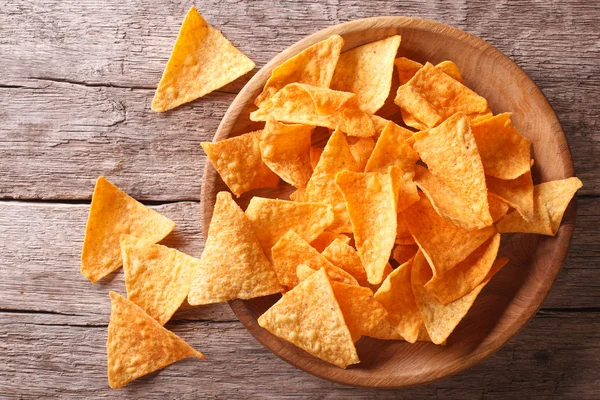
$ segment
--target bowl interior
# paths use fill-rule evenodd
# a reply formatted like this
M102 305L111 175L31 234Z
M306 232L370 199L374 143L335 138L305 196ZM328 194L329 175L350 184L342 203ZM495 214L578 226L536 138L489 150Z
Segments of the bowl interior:
M241 321L258 340L277 355L295 366L315 375L338 382L360 386L383 387L400 387L428 382L466 369L497 350L521 329L539 308L562 266L571 239L575 215L575 204L571 204L556 237L516 234L503 236L500 253L511 260L481 293L470 311L449 338L445 347L426 343L409 344L399 341L384 341L364 337L356 344L361 363L343 370L313 357L291 344L277 338L258 326L256 318L274 303L279 295L247 301L232 301L231 307ZM216 141L262 128L263 124L251 122L247 115L256 108L251 103L260 92L274 67L311 45L335 33L344 36L345 50L399 33L402 37L398 55L419 61L436 63L446 60L454 61L461 70L466 85L488 99L493 113L512 112L512 120L518 130L532 141L535 164L532 171L535 183L573 176L572 160L565 137L555 113L535 83L515 64L496 49L479 39L460 30L435 22L405 17L376 17L337 25L314 34L283 51L253 77L232 103L215 136ZM207 162L202 186L203 230L206 239L216 195L220 190L228 190L212 166ZM281 182L279 188L254 190L241 196L238 201L244 210L252 196L260 196L286 199L293 188ZM385 106L376 114L399 123L403 122L399 110L392 102L398 84L395 71L392 91ZM323 142L323 137L314 139Z

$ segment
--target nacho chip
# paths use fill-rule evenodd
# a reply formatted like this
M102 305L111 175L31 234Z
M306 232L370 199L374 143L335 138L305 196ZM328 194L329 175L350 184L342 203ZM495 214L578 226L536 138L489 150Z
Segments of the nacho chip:
M450 303L462 297L467 294L480 284L486 277L491 269L494 262L502 262L506 263L508 259L496 259L500 243L500 234L497 233L472 253L464 260L453 268L441 276L434 276L425 285L425 289L432 293L445 305Z
M168 235L176 225L171 220L148 208L123 192L103 177L99 177L96 182L87 223L81 258L81 273L92 282L96 282L121 266L122 260L119 240L121 234L130 234L154 243L158 242Z
M397 244L392 253L392 258L396 261L401 265L408 261L417 253L418 247L416 244Z
M491 117L485 117L474 120L471 124L471 130L476 142L486 175L506 180L515 179L530 171L531 147L531 142L526 138L522 136L512 124L510 117L511 113L504 113Z
M365 44L342 53L337 64L331 84L331 89L347 92L352 92L357 95L361 109L372 115L382 107L390 92L394 65L394 59L399 47L401 39L398 34L385 39Z
M294 231L290 230L273 246L272 251L273 264L280 284L289 288L293 288L298 284L298 280L296 268L299 264L303 264L311 268L316 271L322 268L324 268L330 278L333 280L352 285L358 285L357 281L351 275L332 264L322 255Z
M466 231L440 216L432 206L427 197L422 196L420 200L402 213L412 235L432 267L435 275L442 275L454 267L487 240L496 233L496 229L492 226L472 231Z
M279 301L258 318L259 325L275 335L290 342L318 358L342 368L359 362L358 356L351 335L324 269L321 269L309 277L283 296Z
M397 218L394 190L390 174L374 173L360 173L349 171L342 171L337 174L335 181L341 192L346 202L353 229L357 249L367 274L369 283L377 285L383 281L385 268L395 241Z
M355 138L350 138L348 139L350 151L356 162L357 166L357 172L363 172L376 144L372 138L358 138L353 141L351 140Z
M381 319L385 317L387 313L384 307L372 297L374 293L369 289L364 287L347 285L336 282L331 282L333 291L351 335L353 342L357 342L361 336L366 335L376 327Z
M391 324L385 319L380 320L378 324L375 328L371 330L367 336L372 337L377 339L388 340L405 340ZM425 342L432 343L430 338L424 325L422 324L417 338L417 342ZM446 340L440 344L441 345L446 345Z
M365 172L374 172L387 173L390 166L398 168L392 175L393 184L398 205L398 211L402 211L419 199L417 188L413 180L415 171L415 165L420 156L406 143L405 138L412 135L412 132L402 128L390 121L384 129L369 159L365 168Z
M187 297L193 278L199 270L200 260L170 248L127 235L121 235L120 240L128 299L140 307L150 316L163 325L169 320Z
M336 239L322 251L322 255L333 264L347 272L356 279L360 286L369 286L366 272L363 266L359 255L355 249L347 243L344 243L342 240Z
M495 223L501 219L507 214L509 207L507 203L500 197L494 194L495 193L488 192L488 201L490 210L490 214L494 223Z
M290 193L289 197L291 201L298 202L302 202L304 197L305 189L306 188L299 188L294 191L295 192Z
M319 202L330 204L333 208L335 216L335 221L327 230L334 232L352 232L352 228L345 203L341 193L335 183L335 177L338 172L344 170L355 171L357 168L356 163L350 151L345 136L340 130L336 130L329 140L313 173L308 183L304 197L304 201L313 202Z
M439 126L430 130L420 132L414 135L415 142L413 147L428 166L431 173L436 176L464 202L461 210L454 210L451 220L466 230L479 229L492 224L487 197L487 189L483 167L474 138L471 132L468 118L463 114L455 114ZM440 206L439 201L435 204Z
M382 284L375 294L375 298L388 312L386 319L401 335L407 341L411 343L415 343L418 337L419 331L423 321L411 289L411 277L412 259L400 266L390 274Z
M210 25L201 17L196 8L192 6L185 17L176 42L157 89L151 105L152 111L163 112L196 99L224 86L255 68L255 63L237 49L217 30Z
M308 242L312 242L334 222L333 208L327 204L295 202L276 199L270 199L253 196L245 213L252 225L266 257L271 258L271 249L283 235L292 229Z
M298 282L301 282L313 274L317 272L317 271L305 264L298 264L296 268L296 273L298 280Z
M334 232L325 231L316 239L310 243L311 246L321 253L332 243L337 240L338 240L342 243L348 244L350 241L350 237L346 235L342 234L332 233Z
M409 230L403 215L401 211L397 216L397 224L396 243L403 244L413 244L415 243Z
M324 150L324 148L316 147L311 147L309 153L310 158L311 166L314 169L318 163L322 154Z
M108 380L111 388L118 389L130 382L140 377L165 367L184 358L193 357L205 359L203 355L177 336L163 327L156 321L149 316L138 306L116 293L111 291L111 315L108 330L107 350L108 366Z
M454 62L446 60L447 61L443 61L436 65L436 67L449 76L462 84L463 80L462 75L458 67Z
M531 173L530 171L517 178L512 180L503 180L486 175L486 181L489 191L498 196L512 207L516 209L519 214L527 221L531 221L534 216L534 197L533 199L534 188Z
M354 93L343 92L297 83L293 83L286 86L257 110L250 114L250 120L255 121L266 121L270 115L278 121L292 123L327 127L331 129L340 129L350 136L369 137L375 134L373 122L370 115L359 109L358 99Z
M426 63L424 67L418 70L410 81L399 87L396 98L395 103L429 128L435 127L451 116L456 113L473 114L486 113L488 109L487 100L477 94L430 63Z
M412 287L416 303L422 315L428 333L433 343L438 344L443 344L448 337L467 313L475 300L483 288L493 276L504 264L500 263L495 264L483 281L469 293L457 300L446 305L439 301L434 294L428 291L424 286L432 277L432 271L423 253L419 251L415 257L413 262L412 275Z
M188 297L188 302L192 305L209 304L237 299L249 299L279 293L281 289L274 268L266 257L250 222L242 210L233 200L230 194L225 191L218 194L205 245L200 261L200 267L192 284Z
M516 232L535 233L552 236L556 235L566 209L578 189L582 187L582 183L577 177L571 177L566 179L547 182L534 186L534 216L530 222L525 221L516 210L506 215L497 225L498 232Z
M260 107L276 94L280 90L288 84L296 82L320 87L329 88L344 42L343 38L338 35L333 35L328 38L313 45L304 50L300 53L284 62L274 69L262 92L255 100L255 105Z
M263 131L256 131L239 136L226 139L215 143L207 142L202 142L201 146L206 153L211 163L215 168L225 183L234 194L238 197L242 194L255 188L270 187L276 187L279 181L279 177L266 166L261 157L260 144L260 137Z
M291 125L280 123L271 118L267 122L264 129L260 135L260 149L263 162L286 182L296 187L305 187L312 174L312 168L310 158L310 153L311 137L314 127L306 125Z

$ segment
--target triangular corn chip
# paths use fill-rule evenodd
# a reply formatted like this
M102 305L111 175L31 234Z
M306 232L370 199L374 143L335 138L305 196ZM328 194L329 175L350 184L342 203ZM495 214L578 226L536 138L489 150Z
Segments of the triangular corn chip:
M506 180L515 179L524 174L530 170L531 148L531 142L520 134L512 124L510 117L511 113L505 113L490 117L485 117L479 118L471 122L471 128L483 165L486 176L487 175Z
M412 259L399 266L387 277L375 294L375 299L384 306L388 313L386 319L392 326L396 328L403 338L410 343L415 343L418 337L419 331L423 321L411 289L411 277Z
M257 110L250 114L250 120L255 121L266 121L269 116L282 122L321 126L333 129L339 128L350 136L369 137L375 135L375 128L370 115L359 109L357 96L353 93L343 92L297 83L293 83L286 86Z
M415 257L413 262L412 275L412 287L417 306L421 312L428 333L433 343L438 344L443 344L452 332L467 313L474 301L481 291L493 276L505 263L496 263L483 281L469 293L457 300L446 305L439 301L435 295L427 290L424 286L432 277L432 271L427 261L420 250Z
M322 154L324 150L324 148L316 147L311 147L309 153L310 157L311 167L314 169L318 163Z
M434 294L443 304L447 304L456 300L467 294L477 286L485 279L492 267L496 259L500 243L500 234L497 233L473 252L464 260L441 276L434 276L425 285L425 289ZM508 259L499 259L506 263Z
M107 351L108 359L108 380L111 388L118 389L135 379L165 367L184 358L193 357L205 359L203 355L177 336L163 327L148 315L139 307L115 292L109 292L112 304L110 322L108 329Z
M342 53L337 64L331 84L331 89L349 92L357 94L361 109L369 113L373 114L382 107L390 92L394 65L394 59L399 47L401 39L398 34L385 39L365 44Z
M330 244L337 240L338 240L342 243L348 244L352 238L344 234L339 234L327 231L326 231L309 244L313 247L318 251L322 253Z
M349 274L331 263L320 253L295 232L290 230L273 246L272 251L273 264L280 284L288 288L294 288L298 283L296 268L299 264L303 264L311 268L316 271L324 267L330 279L334 280L352 285L358 285L357 281Z
M310 151L311 137L314 127L306 125L291 125L280 123L271 118L267 122L260 136L260 149L263 162L286 182L296 187L305 187L313 172L310 160Z
M201 17L196 8L192 6L185 17L176 42L157 89L151 107L153 111L161 112L166 111L203 96L231 82L255 68L255 63L237 49L217 30L210 25Z
M396 243L401 244L415 244L414 238L412 236L404 218L404 217L401 211L397 216L397 224Z
M435 275L442 275L454 267L487 240L496 233L496 229L492 226L472 231L467 231L446 220L435 211L427 197L422 196L420 200L402 213L412 235L432 267Z
M149 315L163 325L167 322L187 297L193 279L199 268L200 260L168 247L151 243L134 237L130 235L122 235L120 240L128 299L140 307Z
M435 127L452 115L459 112L469 115L476 115L487 112L488 106L486 99L480 96L430 63L426 63L424 67L417 71L410 81L399 87L396 98L395 103L429 128Z
M358 356L351 335L324 269L321 269L303 281L297 286L287 293L258 319L259 325L275 335L290 342L318 358L342 368L359 362Z
M145 206L123 192L103 177L98 177L92 198L87 224L81 259L81 274L94 283L118 268L122 265L122 260L119 240L121 234L130 234L154 243L158 242L168 235L176 225L172 221Z
M217 195L213 216L210 223L207 240L200 261L200 267L196 275L189 293L188 302L192 305L209 304L237 299L249 299L281 292L281 288L273 267L266 257L250 222L242 210L233 200L230 193L220 191Z
M533 195L534 189L531 172L527 172L514 180L503 180L486 175L486 181L489 191L496 195L508 203L512 207L527 221L531 221L534 216L534 200Z
M352 232L352 228L345 203L342 195L335 183L335 177L337 173L343 170L348 170L355 171L357 167L356 163L351 153L345 136L340 130L336 130L330 138L308 183L304 197L304 201L311 202L319 202L330 204L333 208L335 216L335 220L332 226L327 229L333 232Z
M364 287L348 285L336 282L331 282L334 293L354 342L358 341L362 335L366 335L376 327L381 319L385 317L387 313L384 307L377 301L373 297L373 292L369 289Z
M304 197L305 189L306 188L299 188L294 191L295 192L290 193L289 198L291 201L298 202L302 202Z
M390 175L379 173L360 173L349 171L342 171L337 174L335 181L343 195L346 202L353 229L357 249L367 274L369 283L374 284L379 284L383 281L385 269L393 247L396 235L397 217L394 190Z
M393 326L385 319L380 320L378 324L375 328L371 330L367 336L372 337L377 339L388 340L405 340ZM432 343L431 339L428 334L424 324L422 324L417 338L417 342L425 342ZM440 345L446 345L445 341Z
M418 250L418 246L415 244L397 244L394 249L392 253L392 258L396 261L401 265L411 259L415 255Z
M376 144L372 138L350 138L348 139L350 151L356 162L357 166L357 172L363 172ZM354 141L351 139L355 139Z
M305 264L298 264L296 268L296 273L298 280L298 282L301 282L313 274L317 272L317 271Z
M336 239L328 246L323 250L322 255L333 264L347 272L354 277L361 286L368 286L367 275L359 255L355 249L347 243L345 243L339 239Z
M492 192L488 192L488 201L490 210L490 214L494 223L495 223L501 219L507 214L509 207L506 201L505 201L500 197Z
M443 61L437 64L436 67L447 75L454 79L462 84L463 82L462 75L458 67L454 62L450 61L446 60L448 61Z
M436 176L458 196L465 200L464 201L460 216L454 215L452 220L464 229L471 230L482 228L492 224L487 197L487 188L483 167L474 138L471 132L468 118L463 114L454 114L438 127L414 134L415 142L413 147L428 166L431 173Z
M516 210L508 214L496 225L499 232L516 232L535 233L552 236L556 235L566 209L578 189L582 187L582 183L577 177L572 177L566 179L547 182L534 186L534 214L533 219L529 222L525 221Z
M333 35L328 38L313 45L304 50L300 53L284 62L274 69L262 92L255 100L254 104L260 107L280 90L288 84L296 82L321 87L328 88L332 79L344 42L343 38L338 35Z
M410 134L408 130L404 129L390 121L383 130L369 159L365 168L365 172L374 172L387 173L390 166L397 167L397 172L392 173L392 178L398 205L398 211L402 211L419 199L417 188L413 180L415 172L415 165L420 156L405 142L405 137Z
M238 136L226 139L215 143L207 142L202 142L201 145L208 157L211 163L215 168L225 183L234 194L238 197L242 194L255 188L270 187L276 187L279 181L279 177L266 166L261 157L260 142L259 138L263 131L255 131Z
M334 222L334 214L331 206L319 203L308 203L253 197L250 202L245 213L251 222L265 255L270 259L271 249L283 235L292 229L308 242L312 242Z

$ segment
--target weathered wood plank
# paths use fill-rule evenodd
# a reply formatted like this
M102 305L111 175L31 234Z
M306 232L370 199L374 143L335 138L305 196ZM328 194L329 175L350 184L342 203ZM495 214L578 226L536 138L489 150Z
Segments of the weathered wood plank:
M171 323L166 326L208 356L206 361L186 360L138 380L119 391L110 390L106 378L106 320L98 326L64 326L66 320L72 317L24 314L0 314L0 392L3 398L61 397L80 398L191 398L338 398L361 399L431 398L454 399L475 398L490 399L523 398L549 399L564 398L593 399L600 390L600 347L597 339L600 323L596 313L568 313L540 312L520 334L495 355L466 372L428 385L396 391L351 388L324 381L294 368L276 357L254 340L239 322L203 322Z

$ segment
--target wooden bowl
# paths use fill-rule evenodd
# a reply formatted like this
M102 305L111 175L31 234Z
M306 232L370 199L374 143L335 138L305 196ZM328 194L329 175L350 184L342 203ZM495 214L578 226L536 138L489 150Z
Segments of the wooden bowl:
M576 206L574 201L565 214L562 225L555 237L522 234L504 235L500 252L511 260L480 294L471 310L448 339L446 347L426 343L409 344L401 341L384 341L364 337L356 344L361 363L344 370L324 362L261 328L256 318L275 302L279 295L247 301L231 301L231 308L255 338L279 357L302 370L329 380L354 386L392 388L421 384L454 374L472 366L495 352L518 332L534 315L541 305L560 270L570 244L574 225ZM466 85L488 99L490 107L495 114L509 111L518 130L532 141L534 162L533 174L535 183L573 176L573 167L569 148L559 121L552 108L538 87L517 65L499 51L479 38L452 27L436 22L406 17L375 17L336 25L309 36L279 54L253 77L234 100L218 128L214 141L262 128L262 124L250 122L247 114L254 109L253 100L259 94L274 68L311 45L335 33L345 38L345 50L398 33L402 37L399 55L422 62L429 61L435 64L444 60L454 61L462 72ZM207 162L202 187L203 234L206 238L217 192L227 188L211 165ZM280 188L255 190L242 196L238 202L244 209L252 196L287 198L292 189L282 183ZM384 106L382 116L400 122L399 108ZM390 99L394 96L398 85L396 79Z

